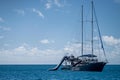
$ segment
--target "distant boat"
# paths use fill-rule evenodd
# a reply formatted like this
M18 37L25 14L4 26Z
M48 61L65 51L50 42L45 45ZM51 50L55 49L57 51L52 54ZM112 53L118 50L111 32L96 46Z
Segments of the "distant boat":
M66 70L79 71L96 71L101 72L108 61L107 61L105 52L103 44L101 35L97 19L96 15L93 1L91 1L92 6L92 10L91 13L92 13L91 17L92 15L91 26L92 29L91 34L92 32L91 36L92 34L91 46L91 50L90 54L84 54L83 46L84 48L83 41L83 36L84 38L83 29L83 21L84 23L83 18L83 4L82 7L81 15L82 17L82 22L81 20L82 25L80 26L82 26L81 37L82 35L81 39L82 43L81 44L82 49L81 47L81 56L75 57L73 55L69 56L64 56L60 63L54 68L50 69L50 71L53 71L58 70L58 69L62 64L61 70L62 68L62 70ZM101 44L101 48L104 54L105 58L105 60L103 61L99 61L98 57L94 54L95 52L94 53L93 40L94 42L93 37L94 34L93 31L94 26L93 17L95 14L95 18L97 23L97 27L99 35L100 42ZM64 63L65 61L65 65L62 65L63 61Z

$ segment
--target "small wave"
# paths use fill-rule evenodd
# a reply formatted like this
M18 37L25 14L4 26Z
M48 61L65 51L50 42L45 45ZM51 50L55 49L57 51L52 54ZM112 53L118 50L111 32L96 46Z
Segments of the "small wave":
M37 80L43 80L40 78L38 79L34 79Z

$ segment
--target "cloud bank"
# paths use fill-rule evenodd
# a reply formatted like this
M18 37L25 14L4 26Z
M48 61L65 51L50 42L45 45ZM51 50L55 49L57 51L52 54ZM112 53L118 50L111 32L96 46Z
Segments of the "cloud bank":
M23 44L12 49L4 49L0 50L0 61L1 65L3 63L14 63L31 64L57 64L66 53L70 53L67 55L71 55L72 54L76 56L80 56L81 54L81 43L69 43L71 42L67 43L62 49L48 49L50 48L42 49L37 47L33 47L28 44ZM107 57L107 58L109 62L109 64L120 64L120 39L118 38L116 38L112 36L103 36L103 41ZM97 47L93 47L97 50L94 50L94 52L96 55L100 55L102 56L98 58L100 59L104 59L105 57L104 58L102 50L99 50L100 46L99 44L99 46L95 44L93 44ZM88 42L85 46L84 44L85 49L84 47L84 53L86 54L91 52L91 47L89 43ZM55 43L51 40L45 39L41 39L43 40L40 40L40 43L44 45L52 43Z
M110 46L115 45L119 45L120 43L120 39L115 38L112 36L104 36L102 37L104 42L108 45L112 45Z

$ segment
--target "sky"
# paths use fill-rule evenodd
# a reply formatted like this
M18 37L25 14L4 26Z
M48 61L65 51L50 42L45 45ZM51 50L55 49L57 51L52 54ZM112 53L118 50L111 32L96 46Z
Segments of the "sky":
M62 57L68 53L71 54L79 56L80 55L81 45L81 6L83 3L84 7L84 20L86 24L84 24L84 28L88 28L84 30L84 37L85 35L84 40L89 41L90 41L90 32L91 28L89 22L91 18L90 10L91 12L91 3L90 5L91 0L0 0L0 64L55 64L59 63ZM119 33L120 27L120 0L94 0L94 4L101 32L102 38L106 53L107 58L109 62L109 64L120 64L120 31ZM88 46L87 47L83 49L89 51L90 53L90 48L89 43L84 43ZM94 40L98 39L95 34L94 36ZM94 33L98 34L96 30L98 29L94 29ZM95 53L98 53L98 50L96 50ZM94 45L97 46L95 41ZM86 32L87 32L88 30L88 34Z

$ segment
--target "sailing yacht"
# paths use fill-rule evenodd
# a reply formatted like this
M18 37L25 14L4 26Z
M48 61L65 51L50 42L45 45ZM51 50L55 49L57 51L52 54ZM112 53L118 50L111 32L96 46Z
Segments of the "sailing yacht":
M101 72L108 61L107 61L105 52L103 44L101 35L97 19L96 15L93 1L91 1L92 7L91 5L92 9L91 14L92 20L89 22L91 22L91 26L92 30L91 33L92 37L91 40L92 38L91 43L91 50L90 54L84 54L84 46L83 39L84 41L83 37L84 38L83 30L84 26L83 28L83 21L84 23L83 18L83 5L81 6L82 8L81 13L82 11L81 16L82 17L81 24L82 22L81 26L82 30L81 28L81 42L82 40L81 45L81 55L77 57L76 57L72 55L68 56L64 56L60 63L54 68L50 69L52 71L59 70L57 69L62 65L61 70L62 68L62 70L66 70L79 71L97 71ZM104 61L100 61L98 60L98 56L96 55L95 54L93 42L94 41L93 38L94 32L93 34L94 23L93 18L94 16L97 24L97 27L99 35L100 42L101 44L101 48L105 57L105 60ZM65 65L63 65L62 64L64 61L65 63Z

